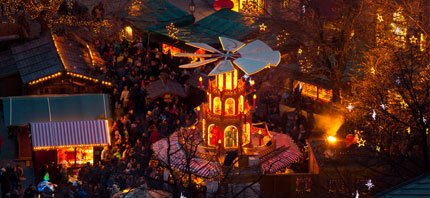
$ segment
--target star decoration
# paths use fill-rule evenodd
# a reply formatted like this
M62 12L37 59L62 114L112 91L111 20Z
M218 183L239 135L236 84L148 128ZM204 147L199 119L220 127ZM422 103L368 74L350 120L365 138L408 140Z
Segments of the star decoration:
M383 110L386 110L387 109L387 105L382 103L381 105L380 105Z
M259 30L264 32L265 31L266 31L267 26L263 23L259 25Z
M377 14L377 19L379 22L383 22L384 20L383 21L383 16L379 14Z
M396 82L397 85L400 85L401 81L399 77L397 77Z
M373 184L371 179L369 179L365 185L367 186L368 190L372 190L370 189L374 187L374 184Z
M375 68L373 67L371 67L371 74L375 74L376 72Z
M348 110L350 113L353 109L354 107L350 102L346 108L348 109Z
M400 103L402 109L406 109L408 106L408 105L403 99Z
M407 133L410 134L411 134L411 128L409 126L407 129Z
M377 120L376 119L377 114L375 110L373 110L372 115L371 115L373 119L373 120Z
M309 146L307 144L304 148L304 151L307 152L309 151Z
M418 39L414 36L413 36L409 38L410 42L414 44L418 42L417 41Z
M359 147L364 147L366 142L366 140L364 140L364 139L360 137L358 141L357 140L358 146Z
M380 152L381 148L378 146L376 146L376 151L379 152Z

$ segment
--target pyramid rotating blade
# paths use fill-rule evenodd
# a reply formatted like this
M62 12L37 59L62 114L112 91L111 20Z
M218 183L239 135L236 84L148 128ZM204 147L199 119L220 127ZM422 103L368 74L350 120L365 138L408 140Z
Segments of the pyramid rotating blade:
M270 64L269 62L265 62L243 58L239 58L234 61L234 62L241 70L245 72L245 74L250 75L254 74L260 71L269 66L270 66Z
M203 54L187 53L177 53L173 55L176 57L196 57L203 58L212 57L216 57L216 54Z
M249 53L245 54L241 54L242 58L259 61L264 62L269 62L270 64L270 66L276 66L280 63L281 57L280 52L278 51L262 51L264 52Z
M218 58L211 58L213 59L208 59L203 61L195 62L187 64L181 65L178 67L183 68L194 68L207 64L214 62L218 60Z
M225 73L234 71L234 68L232 62L229 60L222 60L224 61L220 61L212 71L207 75L212 76L213 76Z
M242 55L252 53L262 52L269 51L274 51L268 45L260 40L255 40L253 41L242 48L238 50L238 54L239 53Z
M239 41L229 38L223 37L219 37L220 42L222 46L223 50L231 52L235 52L244 46L245 44Z
M221 52L220 51L205 43L189 42L191 43L186 43L186 44L197 48L202 49L209 52L214 53L223 53Z

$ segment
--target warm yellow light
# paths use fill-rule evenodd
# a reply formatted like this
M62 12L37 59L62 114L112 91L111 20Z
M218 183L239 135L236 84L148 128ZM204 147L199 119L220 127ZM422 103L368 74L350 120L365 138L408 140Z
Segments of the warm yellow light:
M255 93L253 96L253 99L256 99L257 97L257 95Z
M337 138L333 136L328 136L327 139L328 142L333 144L337 142Z
M251 84L252 86L255 85L255 81L253 80L251 80Z
M196 110L199 111L200 111L200 106L196 107Z
M258 134L261 135L262 133L262 131L260 130L258 130Z
M129 26L127 26L124 28L127 34L128 39L130 39L131 41L132 37L133 31L131 27Z
M222 142L222 140L220 139L218 139L218 144L221 144Z
M202 83L203 79L200 75L199 80L200 83L201 81Z
M226 90L231 90L232 88L232 77L233 73L231 72L229 72L225 74L226 76L226 82L225 86Z

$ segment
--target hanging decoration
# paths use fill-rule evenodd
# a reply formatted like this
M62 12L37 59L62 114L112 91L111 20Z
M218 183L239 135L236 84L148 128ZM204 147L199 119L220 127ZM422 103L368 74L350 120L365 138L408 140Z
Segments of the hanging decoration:
M350 102L347 107L346 107L349 112L351 112L354 108L354 107Z
M263 23L259 25L259 30L262 32L266 31L267 26Z
M288 40L289 33L287 31L283 30L282 29L282 33L281 31L276 37L276 41L277 40L276 44L278 47L286 43Z
M177 39L177 34L179 33L179 29L175 27L174 23L173 22L168 25L166 27L167 32L170 38L171 37L173 39Z
M413 34L413 36L409 38L410 43L415 44L417 43L418 38L416 38Z
M367 186L368 190L371 190L374 186L374 184L373 184L371 179L369 179L365 185Z
M365 140L361 137L360 137L357 143L358 143L358 147L364 147L366 142L366 140Z
M381 149L380 146L376 146L376 151L379 152L380 152Z
M377 114L375 110L372 110L372 112L371 117L374 119L372 120L376 120L376 118Z
M383 18L383 16L379 14L377 14L377 19L379 23L380 21L380 23L384 21Z
M74 0L66 0L67 7L67 11L68 15L71 15L72 13L74 2Z

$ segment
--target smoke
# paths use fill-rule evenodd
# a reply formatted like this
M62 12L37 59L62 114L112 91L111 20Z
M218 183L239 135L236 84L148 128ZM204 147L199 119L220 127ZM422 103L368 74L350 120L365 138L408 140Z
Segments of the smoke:
M340 127L343 125L344 121L344 119L342 115L336 114L324 114L322 115L315 115L315 125L316 129L323 131L328 136L335 136Z

